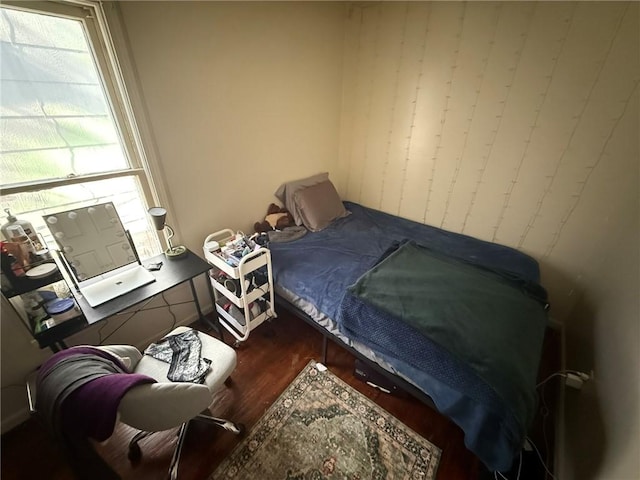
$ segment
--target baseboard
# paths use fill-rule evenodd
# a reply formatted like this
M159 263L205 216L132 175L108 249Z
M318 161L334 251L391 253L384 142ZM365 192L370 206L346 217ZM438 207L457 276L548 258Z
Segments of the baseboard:
M4 434L15 428L21 424L25 422L30 418L30 414L28 408L24 408L12 414L5 418L2 418L2 421L0 425L0 430L1 434Z
M555 424L554 461L553 470L555 478L559 480L565 477L564 473L565 467L564 462L565 440L565 392L566 386L564 381L560 383L560 388L556 407ZM559 324L561 349L561 370L566 370L566 340L564 324Z

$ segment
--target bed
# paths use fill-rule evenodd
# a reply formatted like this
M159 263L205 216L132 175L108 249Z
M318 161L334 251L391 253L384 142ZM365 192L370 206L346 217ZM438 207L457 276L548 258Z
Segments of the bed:
M546 324L546 292L539 285L539 270L535 259L513 249L407 220L349 202L343 202L346 214L296 240L270 244L276 294L281 302L329 336L354 351L377 369L396 379L412 393L427 401L462 428L466 445L492 471L508 471L522 447L535 412L536 401L535 386Z

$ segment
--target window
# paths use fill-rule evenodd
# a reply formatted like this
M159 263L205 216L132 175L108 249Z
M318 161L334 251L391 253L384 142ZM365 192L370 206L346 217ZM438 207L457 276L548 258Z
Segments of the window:
M148 257L160 252L158 237L146 214L147 206L153 202L152 191L142 149L114 54L101 7L98 2L38 2L36 11L27 3L3 4L0 8L0 163L1 206L17 217L30 222L50 246L54 245L42 218L45 214L109 201L113 201L125 226L130 232L141 257Z

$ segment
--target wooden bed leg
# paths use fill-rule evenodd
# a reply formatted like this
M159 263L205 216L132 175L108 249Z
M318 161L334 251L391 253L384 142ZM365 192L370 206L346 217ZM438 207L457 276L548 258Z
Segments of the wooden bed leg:
M328 337L325 335L323 335L322 354L322 363L327 366L327 353Z

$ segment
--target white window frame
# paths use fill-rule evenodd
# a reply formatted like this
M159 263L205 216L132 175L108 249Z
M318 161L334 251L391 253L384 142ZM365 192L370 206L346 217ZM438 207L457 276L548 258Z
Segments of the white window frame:
M97 67L106 91L106 98L111 108L123 148L130 164L130 168L102 173L80 175L70 174L64 178L38 180L11 184L2 186L2 195L7 195L45 190L57 187L124 177L136 177L142 190L142 201L148 206L164 204L168 202L161 202L152 178L151 170L140 133L141 124L134 114L129 94L118 58L102 1L87 0L33 1L3 0L3 6L40 14L51 14L81 21L84 25L89 39L89 44L97 63ZM165 240L163 236L157 235L164 246Z

